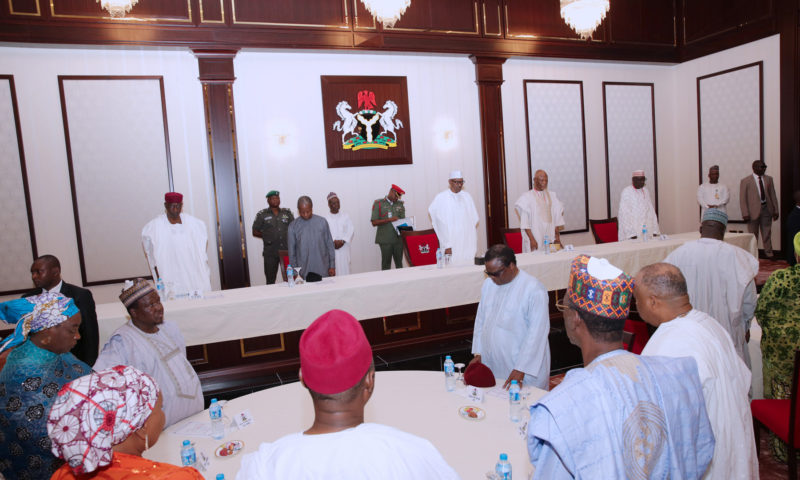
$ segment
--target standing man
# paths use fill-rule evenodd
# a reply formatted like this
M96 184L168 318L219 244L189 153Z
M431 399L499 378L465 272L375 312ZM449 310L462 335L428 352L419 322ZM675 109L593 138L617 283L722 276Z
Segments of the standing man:
M275 283L280 260L279 251L288 249L287 238L289 225L294 219L292 212L288 209L280 208L280 193L276 190L270 190L266 196L269 207L258 212L252 226L252 235L263 240L263 249L264 269L267 285Z
M779 206L772 177L764 174L768 166L761 160L757 160L752 163L753 174L742 179L740 183L740 204L743 220L748 223L748 230L758 238L760 229L765 256L773 260L773 252L771 238L771 232L772 222L779 219Z
M435 197L428 210L435 231L438 238L440 247L444 249L444 253L452 255L453 264L474 264L474 260L477 249L477 234L476 229L479 219L474 202L470 194L463 190L464 180L460 171L455 170L450 173L449 180L449 189L441 192Z
M800 232L800 190L796 190L793 197L795 204L795 206L787 218L786 225L786 240L783 247L786 252L786 259L790 266L794 266L797 262L792 246L793 244L793 240L797 233Z
M647 235L659 235L660 231L656 214L649 192L645 185L646 179L644 170L637 170L632 173L632 185L625 187L621 193L618 212L618 237L619 241L638 237L642 235L642 227L646 225Z
M557 197L555 193L548 190L548 176L544 170L536 170L534 177L534 189L522 195L515 204L515 209L520 219L520 227L523 231L523 252L531 252L543 248L545 234L551 242L560 244L560 232L565 224L563 216L564 212L563 204Z
M633 283L630 277L603 259L582 255L573 260L565 302L564 323L569 340L581 349L584 367L570 370L561 383L532 407L527 432L528 453L535 468L535 479L624 479L667 478L700 480L711 461L714 450L714 438L706 411L696 362L690 358L671 359L639 356L622 349L623 328L629 312Z
M750 367L746 337L756 306L757 294L754 280L759 268L759 263L751 254L743 249L723 241L728 219L724 212L714 209L708 209L704 214L700 229L701 239L684 244L669 254L664 261L679 268L688 286L688 293L692 306L716 319L729 335L740 358Z
M142 243L154 279L160 279L167 283L171 283L176 294L185 294L197 291L206 292L211 290L207 251L207 231L204 222L190 215L182 213L183 195L175 192L165 193L165 212L146 224L142 231Z
M406 193L399 186L392 184L389 192L384 198L375 200L372 206L371 221L372 225L377 227L375 243L379 245L381 253L381 270L387 270L391 268L392 259L394 259L395 268L402 268L402 258L403 250L401 237L390 223L405 217L405 208L401 196Z
M53 255L42 255L35 259L31 267L31 277L36 288L22 294L23 298L29 297L46 293L59 293L68 298L72 298L81 313L81 320L79 328L80 338L70 352L88 365L93 365L98 355L99 334L95 304L91 291L65 282L61 279L60 261Z
M507 378L503 386L507 390L512 380L546 390L549 388L550 365L551 359L548 338L550 327L547 290L537 279L517 268L515 255L512 249L505 245L493 245L485 254L485 273L490 277L483 282L480 301L475 321L472 348L474 357L470 363L483 363L490 368L497 378Z
M337 276L349 275L350 271L350 263L351 255L350 246L354 233L354 227L347 213L340 213L340 200L335 192L330 192L327 197L330 213L325 216L333 239L335 251L335 267Z
M701 218L707 209L712 208L719 210L726 213L726 206L729 200L729 192L727 186L719 183L719 165L714 165L709 168L708 175L709 182L701 184L698 188L697 193L697 198L698 202L702 208L701 214Z
M751 380L751 372L739 357L729 336L716 320L707 314L693 308L687 289L686 281L678 268L670 264L661 263L646 266L636 275L634 292L638 310L643 320L657 328L642 352L644 356L693 357L697 363L706 408L716 444L711 464L704 478L709 480L756 479L759 473L751 412L748 398Z
M311 281L319 281L322 277L335 276L335 247L327 221L321 217L313 214L313 205L309 196L301 196L298 200L297 206L299 215L298 219L290 224L288 230L288 247L290 264L301 268L300 275L305 279Z

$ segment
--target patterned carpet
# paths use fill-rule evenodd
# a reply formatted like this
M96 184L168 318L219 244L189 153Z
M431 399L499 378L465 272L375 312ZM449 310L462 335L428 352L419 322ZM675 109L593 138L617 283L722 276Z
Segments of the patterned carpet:
M759 259L759 271L755 280L757 289L760 289L764 284L768 278L775 270L788 268L788 263L784 260L777 260Z

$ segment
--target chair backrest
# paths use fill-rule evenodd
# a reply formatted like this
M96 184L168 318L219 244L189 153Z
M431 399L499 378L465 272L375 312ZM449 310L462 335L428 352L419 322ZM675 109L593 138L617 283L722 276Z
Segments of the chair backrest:
M439 247L439 241L433 229L413 231L401 231L403 246L408 263L412 266L430 265L436 263L436 252Z
M611 217L613 218L598 220L589 220L592 233L597 244L616 242L618 241L618 222L616 217Z
M288 281L287 276L286 267L289 263L289 255L288 250L279 250L278 255L279 253L279 268L283 281L286 282Z
M521 229L519 228L513 228L511 229L505 229L502 231L503 235L503 239L504 243L508 246L517 254L522 253L522 247L523 243Z
M623 330L623 338L622 340L624 349L632 353L635 336L635 334L631 332Z
M790 445L797 445L796 435L800 429L798 414L798 402L800 402L800 392L797 391L800 386L798 379L800 370L800 349L795 349L794 364L790 398L791 400L790 407L789 428L788 439Z

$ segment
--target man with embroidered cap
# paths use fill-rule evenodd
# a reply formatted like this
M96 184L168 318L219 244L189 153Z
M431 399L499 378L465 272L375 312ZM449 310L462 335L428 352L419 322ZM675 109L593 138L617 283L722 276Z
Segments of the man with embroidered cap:
M160 279L178 295L207 292L211 290L207 251L208 240L206 226L201 220L182 212L183 204L183 194L168 191L165 195L165 212L146 224L142 231L142 242L145 254L150 266L152 278Z
M725 184L719 183L719 165L714 165L709 168L708 175L709 182L699 185L697 192L697 200L701 207L701 218L708 208L713 208L726 213L726 207L729 200L729 193L728 188Z
M537 279L517 268L515 254L509 246L499 244L489 248L484 256L486 279L482 285L480 302L475 320L472 347L474 357L470 363L483 363L491 369L497 378L505 379L503 386L506 390L514 379L521 384L534 386L545 390L549 388L550 364L551 359L548 338L550 327L547 290Z
M337 276L348 275L350 272L350 258L351 253L350 248L354 233L354 226L348 214L340 211L340 200L338 196L335 192L330 192L327 197L329 209L329 214L325 215L333 239L335 251L335 267Z
M642 352L644 356L657 355L667 357L692 357L697 363L706 409L716 443L712 462L704 478L724 480L737 479L757 479L759 473L749 396L751 372L739 356L729 335L716 320L705 313L693 308L684 277L676 266L666 263L659 263L645 267L636 275L634 292L638 311L644 321L657 328Z
M166 417L166 427L184 418L203 410L203 397L199 378L186 357L186 347L184 339L178 327L173 323L164 321L164 310L156 290L152 282L139 278L133 281L126 281L123 289L119 297L129 313L130 319L127 323L117 329L103 348L93 368L97 371L120 365L132 366L153 377L160 387L164 398L164 409Z
M535 467L534 479L622 479L667 478L698 479L703 476L714 452L714 439L706 412L696 362L690 358L641 357L622 349L623 326L629 313L633 284L630 277L604 259L580 255L572 261L568 286L563 305L565 328L570 341L581 349L585 368L571 369L560 384L531 407L527 433L528 452Z
M525 193L515 202L515 209L520 219L520 227L523 232L523 252L527 253L538 250L544 246L544 236L548 237L550 242L560 244L560 231L565 226L563 204L554 192L548 190L548 174L543 170L537 170L534 175L533 182L534 189Z
M456 479L458 476L429 441L385 425L364 422L364 409L375 387L375 373L371 348L360 324L352 315L340 310L331 310L315 320L302 334L299 345L301 367L300 380L311 396L315 415L313 424L305 431L284 436L274 442L261 444L257 451L244 456L236 480L271 478L336 479L362 480L371 479L393 480L420 479Z
M380 246L381 256L381 270L387 270L391 268L392 259L394 259L395 268L402 268L402 260L403 252L402 239L391 223L405 217L405 208L401 197L406 192L397 185L392 184L389 192L384 198L375 200L372 205L371 220L372 225L377 227L375 241Z
M335 248L327 221L321 217L313 214L313 203L309 196L300 196L297 205L299 218L291 223L288 230L288 241L289 263L295 267L300 267L300 276L309 281L319 281L324 277L335 276Z
M444 249L444 254L452 254L451 261L455 264L474 264L474 260L477 249L477 225L479 220L478 213L471 195L463 189L464 179L460 170L453 170L448 177L449 188L436 195L428 210L432 221L433 228L438 238L440 248Z
M669 254L663 261L679 268L682 273L688 287L689 299L694 308L709 315L717 320L730 337L739 356L749 367L750 363L746 338L756 307L757 295L754 281L759 269L758 260L742 248L723 242L728 219L726 212L715 209L707 209L700 227L701 239L684 244Z
M289 250L287 241L289 224L295 219L290 209L280 208L280 193L276 190L271 190L266 195L269 208L258 211L252 226L252 235L263 240L263 248L264 270L267 284L275 284L280 261L279 250Z
M644 170L637 170L632 173L632 185L625 187L621 193L617 216L618 222L618 241L641 237L643 226L646 227L648 236L659 235L660 231L656 214L648 189L645 187L646 179Z

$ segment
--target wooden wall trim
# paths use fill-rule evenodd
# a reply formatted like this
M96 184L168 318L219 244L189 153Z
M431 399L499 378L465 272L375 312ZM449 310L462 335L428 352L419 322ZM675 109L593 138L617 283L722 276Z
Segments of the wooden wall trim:
M800 88L798 84L800 80L800 13L797 0L777 0L777 19L780 36L780 163L781 172L780 179L780 195L779 199L781 214L779 220L783 224L794 207L793 192L800 189ZM781 240L782 249L793 248L789 245L784 245L786 235Z

